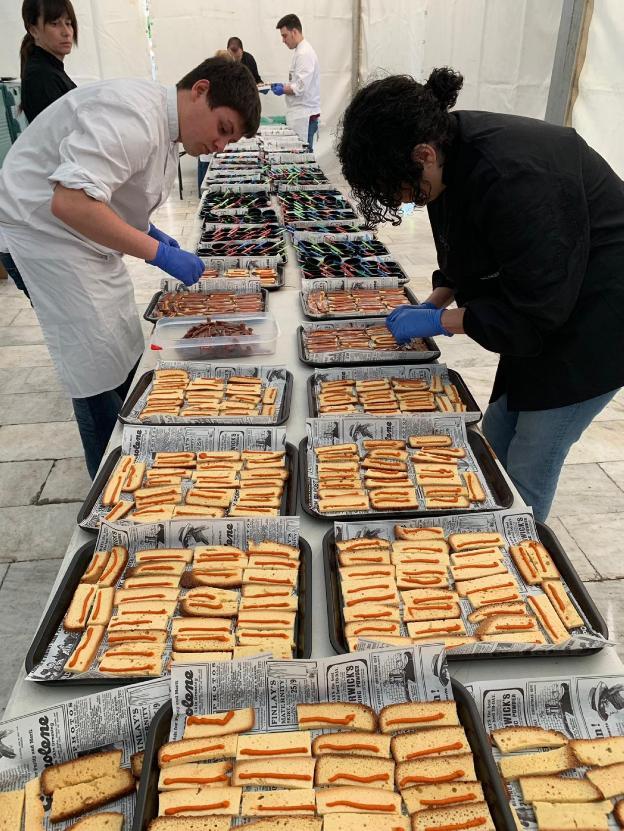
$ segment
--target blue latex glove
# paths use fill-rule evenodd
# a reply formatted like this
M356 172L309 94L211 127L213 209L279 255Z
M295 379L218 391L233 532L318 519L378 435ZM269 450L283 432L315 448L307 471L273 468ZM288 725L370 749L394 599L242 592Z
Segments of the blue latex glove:
M434 303L428 302L424 302L416 305L416 308L425 309L430 309L434 310L438 308Z
M157 228L152 224L150 222L148 233L148 235L154 239L167 245L176 248L180 248L178 241L173 238Z
M166 244L161 241L158 246L156 257L152 260L146 262L159 268L189 286L195 284L201 277L205 269L203 261L194 254Z
M282 83L275 83L271 84L271 89L274 94L278 96L284 95L285 93L284 88L284 84Z
M445 309L431 309L405 305L397 308L386 318L386 325L399 344L404 344L415 338L431 337L437 335L452 335L441 325L441 316Z

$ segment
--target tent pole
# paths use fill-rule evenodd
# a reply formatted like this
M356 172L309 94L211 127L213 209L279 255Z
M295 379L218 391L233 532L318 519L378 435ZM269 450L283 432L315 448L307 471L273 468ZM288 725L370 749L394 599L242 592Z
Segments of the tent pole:
M593 9L593 0L563 0L560 23L544 120L555 124L564 125L569 123L573 101L576 96L576 87L584 59L589 25Z
M356 92L359 85L360 75L361 47L361 35L362 23L361 19L362 13L362 0L353 0L352 5L352 58L351 87L352 95Z

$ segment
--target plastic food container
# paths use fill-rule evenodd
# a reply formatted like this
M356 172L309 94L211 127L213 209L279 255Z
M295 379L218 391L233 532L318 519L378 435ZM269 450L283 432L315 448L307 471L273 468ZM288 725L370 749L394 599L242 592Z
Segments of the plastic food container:
M281 330L272 314L266 313L246 314L212 315L208 318L204 317L164 318L157 321L150 340L150 349L159 352L159 357L164 360L181 360L235 358L273 354L276 350L276 342ZM185 334L194 326L208 321L212 322L243 323L253 331L248 335L217 336L202 338L184 338Z

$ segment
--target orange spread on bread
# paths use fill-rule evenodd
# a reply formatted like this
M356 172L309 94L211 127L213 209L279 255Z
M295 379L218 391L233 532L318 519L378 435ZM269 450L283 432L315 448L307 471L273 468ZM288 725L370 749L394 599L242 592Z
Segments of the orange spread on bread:
M444 718L444 714L442 711L427 715L389 719L387 722L388 725L405 723L406 724L413 724L439 720Z
M392 631L396 628L394 623L390 623L389 626L383 626L365 625L361 627L356 630L354 630L354 634L357 635L364 632L388 632Z
M529 572L532 577L537 577L537 572L530 559L524 550L520 547L519 551L521 558L525 564Z
M479 589L475 589L467 591L466 595L474 594L480 591L491 591L500 589L505 588L514 587L515 585L512 581L507 583L503 583L498 585L486 587ZM500 602L500 598L499 600L496 602Z
M460 750L464 746L462 742L458 741L450 744L429 748L427 748L409 753L405 758L408 760L443 752L450 750Z
M454 603L445 603L443 604L434 604L425 606L425 610L452 610ZM415 611L421 611L417 606L408 606L408 612Z
M200 805L191 805L187 806L183 805L174 807L166 808L164 812L165 817L189 811L199 811L212 810L224 808L228 808L230 804L229 800L224 800L219 802Z
M498 631L507 631L512 630L512 631L524 629L530 629L533 627L533 623L530 619L523 624L497 624L494 628Z
M225 745L221 743L179 752L173 753L165 753L161 755L161 760L165 762L181 757L220 750L225 750Z
M290 586L291 584L289 580L285 579L265 578L258 577L254 579L254 583L266 583L278 585L286 585Z
M156 560L167 560L176 559L176 555L172 553L168 553L166 554L154 554L148 555L142 558L141 562L150 562Z
M484 601L482 605L500 604L500 603L519 600L520 595L516 592L512 593L514 594L504 596L495 600L488 600Z
M363 783L369 783L378 781L387 782L389 778L389 773L384 773L374 774L366 776L362 776L354 774L344 773L337 773L329 778L329 782L332 783L340 779L345 779L351 781Z
M363 587L365 590L380 589L387 589L389 584L373 584L375 585L367 586ZM357 588L348 589L346 593L350 593L362 591L361 587L355 587Z
M81 612L79 622L85 618L88 608L88 604L92 597L95 590L92 586L87 593L84 598Z
M466 773L462 770L455 770L448 774L430 777L419 775L410 775L403 778L399 783L399 787L401 788L405 785L412 782L415 783L425 784L451 782L461 778Z
M265 605L261 604L247 604L247 610L254 609L258 609L269 608L274 609L287 607L290 605L287 603L271 603L269 607Z
M234 710L230 710L221 716L191 716L187 718L187 725L215 725L224 726L230 722L234 718L235 714Z
M492 562L494 563L480 564L467 564L459 565L455 566L455 570L466 569L485 569L494 568L498 566L498 562Z
M104 661L100 663L100 670L104 672L111 673L122 673L129 672L144 671L149 670L153 668L153 664L147 664L129 667L121 668L106 668L101 665L105 662ZM110 656L114 659L115 656Z
M327 807L336 807L341 806L364 810L365 811L373 811L394 813L395 807L393 804L385 805L374 803L361 803L349 800L336 800L327 803Z
M155 657L156 653L153 651L135 651L137 652L129 651L118 651L113 654L105 657L114 658L122 656L139 657Z
M566 610L565 609L565 603L559 595L557 591L555 586L550 586L550 591L557 604L562 611Z
M271 750L255 749L251 748L239 750L239 755L258 756L271 756L276 755L299 754L304 754L308 752L307 747L295 747L291 748L280 748Z
M476 794L472 793L466 793L468 794L436 799L420 799L419 801L421 805L435 807L448 805L476 800Z
M78 657L81 651L86 648L94 632L93 628L88 627L86 631L84 641L80 644L78 646L71 657L68 662L68 666L74 666L77 662Z
M148 614L152 615L159 614L166 614L168 610L166 609L151 610L131 609L123 609L119 610L119 615L138 614Z
M98 582L103 582L111 574L112 574L117 567L118 563L119 555L117 551L113 549L109 558L107 565L101 575Z
M378 618L391 616L392 612L389 610L384 612L376 613L359 613L354 616L359 619Z
M363 603L367 603L394 599L395 596L392 592L391 594L375 596L366 598L354 599L347 601L346 605L351 606Z
M314 716L302 717L298 719L299 723L320 722L331 724L340 724L347 725L354 721L356 715L354 714L348 714L342 717L320 716Z
M290 620L285 620L278 618L271 618L261 621L264 623L278 623L287 626L290 624ZM239 624L244 624L248 622L252 622L254 621L248 621L243 617L239 614L238 621Z
M545 572L547 567L542 557L539 544L531 540L528 544L529 549L533 551L538 561L541 571Z
M311 811L315 813L316 807L313 803L312 805L302 805L280 806L276 806L258 805L256 810L263 811L269 811L273 812L282 811Z
M467 829L477 827L486 824L486 820L483 816L479 818L476 818L463 822L444 825L425 827L424 831L461 831L461 829Z
M256 771L258 772L244 773L238 773L237 775L239 779L255 779L259 777L273 779L286 779L284 780L292 779L300 781L310 781L313 777L308 774L269 772L264 772Z
M379 748L378 745L363 743L336 744L329 742L319 743L318 747L319 749L340 750L366 750L375 752L379 752Z
M184 784L188 783L195 784L204 784L218 782L229 782L228 778L225 774L217 776L209 777L177 777L165 778L162 784L169 785L181 783Z
M493 544L493 540L483 539L476 539L472 538L468 540L460 543L457 546L459 550L460 550L466 546L475 547L475 544L488 546Z

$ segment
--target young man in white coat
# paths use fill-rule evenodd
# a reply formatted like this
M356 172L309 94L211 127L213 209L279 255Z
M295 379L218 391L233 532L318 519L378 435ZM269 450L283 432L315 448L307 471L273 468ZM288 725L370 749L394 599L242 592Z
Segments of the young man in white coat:
M203 273L203 262L149 222L150 214L166 200L177 173L179 144L192 156L222 151L228 142L254 135L260 123L260 104L256 85L246 66L212 57L185 76L174 88L141 79L103 81L76 88L49 106L23 133L7 155L0 173L0 250L11 257L27 287L56 370L72 399L90 476L95 475L144 344L132 283L123 261L124 254L140 258L191 286Z
M276 27L280 32L283 42L289 49L294 51L289 74L289 83L285 84L279 83L270 85L276 95L285 95L287 108L287 124L298 135L302 142L306 143L313 149L314 139L318 132L320 113L320 72L318 58L315 51L303 35L301 22L296 14L287 14L279 20Z

